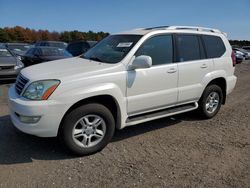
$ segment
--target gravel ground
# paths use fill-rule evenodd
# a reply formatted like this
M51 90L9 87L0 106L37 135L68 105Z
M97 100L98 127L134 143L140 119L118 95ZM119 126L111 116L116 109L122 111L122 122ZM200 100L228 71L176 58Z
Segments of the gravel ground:
M227 102L216 117L210 120L201 120L193 113L188 113L127 128L116 133L112 142L102 151L94 155L83 157L75 157L65 152L56 138L40 138L23 134L15 129L10 121L6 99L6 95L9 84L0 84L0 187L90 187L190 187L235 187L239 188L250 187L250 71L250 60L236 66L236 73L238 80L235 90L228 97Z

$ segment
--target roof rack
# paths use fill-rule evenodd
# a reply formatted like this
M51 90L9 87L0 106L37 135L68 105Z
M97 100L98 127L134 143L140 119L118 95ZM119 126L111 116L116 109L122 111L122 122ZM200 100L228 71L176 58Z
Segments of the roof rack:
M152 30L159 29L174 30L188 30L203 31L207 32L220 33L225 34L223 35L227 36L227 34L217 29L204 27L188 26L160 26L156 27L144 28L144 30Z
M144 28L144 30L148 30L159 29L165 29L169 27L170 26L158 26L154 27Z
M222 33L220 30L211 28L203 27L189 26L171 26L166 29L177 29L190 30L205 31L207 31L217 33Z

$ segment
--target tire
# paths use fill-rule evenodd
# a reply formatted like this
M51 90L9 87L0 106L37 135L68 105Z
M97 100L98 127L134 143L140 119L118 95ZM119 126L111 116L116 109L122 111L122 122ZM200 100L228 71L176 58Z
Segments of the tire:
M201 116L201 117L205 119L209 119L213 117L217 114L220 109L223 100L223 96L222 89L217 85L210 85L206 87L199 101L199 105L198 112Z
M90 103L92 104L87 104L79 107L75 109L68 114L66 116L63 122L60 134L62 140L65 146L72 152L77 155L89 155L97 152L101 150L109 143L113 136L115 129L115 123L114 118L111 112L104 106L100 104L94 103Z

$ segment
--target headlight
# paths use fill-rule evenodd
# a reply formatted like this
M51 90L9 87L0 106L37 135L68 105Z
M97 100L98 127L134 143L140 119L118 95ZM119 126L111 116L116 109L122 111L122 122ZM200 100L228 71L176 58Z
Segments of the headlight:
M17 59L17 62L15 67L14 68L14 69L18 69L24 67L24 65L21 61Z
M58 80L42 80L40 81L36 81L30 84L25 91L22 96L25 98L32 100L47 100L52 93L53 93L60 83L60 81Z

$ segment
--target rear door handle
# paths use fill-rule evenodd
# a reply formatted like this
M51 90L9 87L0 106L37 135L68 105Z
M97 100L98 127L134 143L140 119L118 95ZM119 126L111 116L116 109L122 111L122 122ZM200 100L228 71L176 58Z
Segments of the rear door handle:
M169 73L174 73L178 70L175 68L171 68L166 72Z
M201 68L207 68L209 66L207 64L203 64L202 63Z

